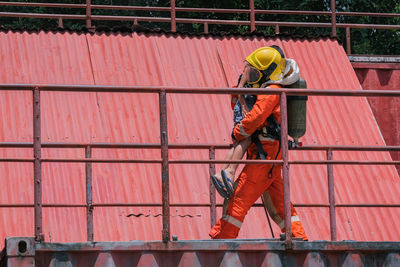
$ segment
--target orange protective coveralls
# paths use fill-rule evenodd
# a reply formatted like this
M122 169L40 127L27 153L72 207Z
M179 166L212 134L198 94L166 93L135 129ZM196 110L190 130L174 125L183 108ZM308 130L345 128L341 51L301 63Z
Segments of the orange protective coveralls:
M250 164L245 166L238 178L235 182L237 186L232 197L230 198L226 212L212 228L209 234L213 239L223 239L236 238L238 234L247 212L264 191L267 191L266 198L267 208L272 218L280 227L283 233L284 231L283 184L281 171L282 169L281 165L274 165L272 172L272 179L267 176L273 164ZM246 115L241 122L235 126L234 131L235 138L240 141L251 136L255 131L260 129L267 124L266 120L272 113L280 124L280 95L258 95L256 102L251 110ZM308 240L303 227L292 204L291 205L291 215L292 236L298 237ZM274 160L279 150L279 141L260 138L263 148L267 155L267 160ZM258 150L253 142L248 150L248 159L256 159L258 155ZM281 88L277 85L270 85L269 88ZM279 153L277 159L281 159L281 153Z

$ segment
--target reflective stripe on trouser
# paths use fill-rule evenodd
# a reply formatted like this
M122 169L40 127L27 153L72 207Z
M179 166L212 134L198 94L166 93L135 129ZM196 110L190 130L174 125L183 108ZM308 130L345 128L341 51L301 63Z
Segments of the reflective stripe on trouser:
M267 209L269 214L274 221L280 228L284 233L284 214L283 191L283 183L282 179L278 179L273 182L269 188L265 191L263 195L264 195L265 205ZM298 217L295 209L291 202L291 221L292 235L295 237L299 237L304 239L302 240L308 240L301 222L299 217Z
M274 166L271 179L267 177L271 165L263 164L256 164L252 165L246 165L236 182L237 182L237 187L229 202L226 214L240 222L243 222L245 216L250 208L265 190L268 190L270 200L275 211L273 212L283 219L283 186L281 174L281 166L277 165ZM209 234L213 239L236 238L241 227L236 226L223 218L222 218L214 225ZM278 151L278 141L275 142L268 142L268 144L263 144L263 148L268 154L267 160L275 156ZM304 233L304 230L301 225L301 231L292 228L293 233L297 232L303 232L305 240L307 238ZM297 215L293 207L292 208L292 215L295 216ZM278 218L275 216L274 222ZM292 227L294 223L300 222L298 221L292 223Z

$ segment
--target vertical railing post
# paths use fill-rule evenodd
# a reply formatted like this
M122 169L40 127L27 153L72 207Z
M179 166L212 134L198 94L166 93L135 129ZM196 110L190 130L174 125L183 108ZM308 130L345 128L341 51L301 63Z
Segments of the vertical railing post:
M172 32L176 32L176 11L175 0L172 0L170 1L171 5L171 30Z
M279 34L280 32L280 28L279 24L276 24L275 27L275 34Z
M337 241L336 219L335 206L335 199L334 192L335 194L334 185L333 164L327 164L328 184L329 205L330 223L331 241ZM333 159L333 154L331 149L327 149L327 160L329 161Z
M336 9L335 0L331 0L330 2L331 10L331 23L332 31L331 35L332 37L336 37L337 33L336 32Z
M250 0L250 32L254 32L255 30L255 11L254 0Z
M165 90L161 90L159 94L159 99L160 121L160 134L161 146L162 168L161 176L162 178L162 224L163 222L162 237L164 243L170 241L170 214L169 191L169 173L168 150L168 140L167 117L167 109L166 94Z
M289 169L289 165L288 160L289 162L288 143L288 130L287 107L287 97L285 92L282 92L280 100L281 120L281 147L283 164L282 169L283 183L284 217L284 223L286 239L286 243L289 248L292 244L291 227L291 211L290 192Z
M350 55L351 53L351 46L350 31L350 27L346 27L346 49L347 55Z
M86 0L86 28L89 29L90 29L92 25L91 24L91 0Z
M38 87L35 87L33 91L33 137L34 171L34 215L35 239L38 243L44 240L42 225L43 227L42 220L42 182L41 159L41 132L40 91Z
M216 222L216 190L211 181L211 178L209 182L210 194L210 212L211 228ZM210 163L209 168L209 172L210 176L215 175L216 171L215 163ZM215 160L215 149L214 147L210 147L209 150L209 159L211 160Z
M87 239L90 243L94 240L93 221L93 216L92 195L92 164L91 162L87 162L85 168L86 166L86 194L87 216ZM90 146L86 146L85 149L85 157L89 160L92 156L92 151Z
M63 20L60 16L60 18L58 18L58 26L59 28L63 28Z
M207 34L209 33L208 23L206 21L204 24L204 33Z

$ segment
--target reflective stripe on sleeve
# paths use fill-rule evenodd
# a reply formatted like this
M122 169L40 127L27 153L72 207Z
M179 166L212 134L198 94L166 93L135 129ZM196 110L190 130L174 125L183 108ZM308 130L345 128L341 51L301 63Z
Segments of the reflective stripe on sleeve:
M237 228L241 228L242 222L241 222L237 219L229 215L224 215L222 218L222 219L231 224L237 227Z
M243 125L242 125L240 122L238 126L239 128L240 134L244 137L246 138L250 136L251 136L251 134L247 134L244 129Z

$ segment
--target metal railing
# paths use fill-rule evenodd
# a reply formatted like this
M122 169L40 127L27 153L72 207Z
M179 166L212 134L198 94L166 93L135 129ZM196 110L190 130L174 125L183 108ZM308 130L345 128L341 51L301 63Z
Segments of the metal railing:
M329 207L330 213L330 222L331 240L336 242L337 238L335 207L400 207L400 204L335 204L333 165L399 165L400 161L381 161L333 160L333 151L400 151L400 146L326 146L316 145L299 147L298 150L326 151L327 160L293 160L289 161L288 154L287 95L334 96L361 97L400 97L400 91L371 90L367 91L341 90L280 89L202 88L126 86L65 85L6 84L0 84L0 90L33 91L33 143L0 142L0 148L22 147L33 148L33 158L0 158L0 162L32 162L34 166L34 204L0 204L0 207L34 207L34 215L35 239L39 242L43 241L42 207L86 207L87 213L87 241L94 241L93 228L93 208L98 207L141 206L162 206L162 240L167 243L170 239L170 215L169 210L171 206L195 206L210 207L211 226L216 223L216 205L215 189L210 182L210 203L202 204L171 204L169 198L169 164L210 164L210 174L215 174L215 164L226 163L237 163L254 164L267 163L279 164L283 166L282 171L284 190L284 217L286 233L286 245L291 246L292 242L291 229L289 166L295 164L327 164L329 203L304 204L296 203L294 207ZM280 94L282 140L281 144L282 160L215 160L215 149L226 149L231 146L218 144L168 144L167 109L166 93L177 94L232 94L244 93L251 94ZM104 92L117 93L121 92L138 93L158 93L160 110L160 144L94 143L41 143L41 125L40 96L42 91L95 92ZM92 163L154 163L161 164L162 192L162 203L92 203ZM86 204L42 204L42 162L73 162L86 163ZM161 149L161 159L98 159L92 158L92 149L99 148L122 148ZM42 158L41 153L42 148L85 148L85 158L74 159L68 158ZM168 149L207 149L209 153L209 160L204 160L193 159L187 160L168 159Z
M85 15L69 14L46 14L32 13L0 12L0 17L36 18L57 19L59 27L63 28L63 19L85 20L87 29L93 28L92 21L103 21L107 20L122 21L133 21L135 25L141 22L156 22L171 23L171 32L176 32L176 23L195 24L204 24L204 33L208 33L208 27L210 24L250 26L250 32L254 32L257 26L270 26L275 27L276 34L280 34L280 27L331 28L331 36L337 37L337 28L345 28L346 32L346 48L347 54L351 54L351 35L350 28L373 29L400 30L400 25L370 24L337 23L337 16L360 16L377 17L400 18L400 13L384 13L362 12L337 12L334 0L330 0L330 7L331 11L308 11L286 10L256 10L254 4L254 0L249 0L249 9L226 9L204 8L196 8L176 7L175 0L171 0L170 7L129 6L101 5L92 5L90 0L86 0L86 4L37 3L17 2L0 2L0 6L35 7L44 7L73 9L74 8L87 10ZM268 21L256 20L255 14L306 15L318 16L319 15L331 17L331 23L311 22L302 22ZM249 20L198 19L182 18L177 18L176 13L179 12L211 13L244 14L249 14ZM95 15L91 13L94 9L108 10L147 11L158 11L171 13L169 17L159 17L103 15Z

